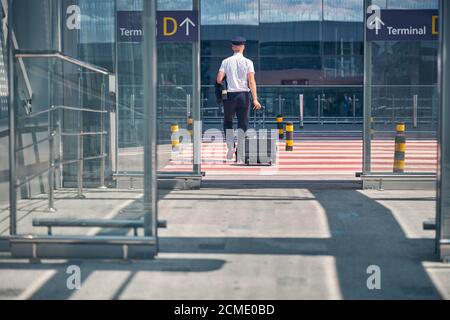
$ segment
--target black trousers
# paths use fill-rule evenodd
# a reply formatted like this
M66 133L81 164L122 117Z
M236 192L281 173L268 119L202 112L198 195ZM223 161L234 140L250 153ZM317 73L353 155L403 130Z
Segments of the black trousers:
M237 115L238 123L238 129L242 129L244 132L248 130L251 101L251 92L228 92L228 99L224 101L224 132L226 133L228 129L233 129L233 122L235 115Z

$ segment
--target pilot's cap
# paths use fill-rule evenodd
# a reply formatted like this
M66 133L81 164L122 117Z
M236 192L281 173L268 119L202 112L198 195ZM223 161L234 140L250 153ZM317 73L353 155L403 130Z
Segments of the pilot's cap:
M236 36L234 37L233 37L231 41L233 45L237 45L237 46L241 45L245 45L246 41L246 39L240 36Z

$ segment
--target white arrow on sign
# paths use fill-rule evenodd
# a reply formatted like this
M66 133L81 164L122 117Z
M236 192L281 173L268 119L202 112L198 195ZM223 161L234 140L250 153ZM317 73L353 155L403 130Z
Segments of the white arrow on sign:
M380 17L375 17L375 20L374 18L373 24L375 24L376 35L380 34L379 33L379 30L381 30L382 26L385 26L385 24L381 19Z
M181 27L185 25L186 25L186 36L189 36L189 27L190 25L194 27L197 25L188 17L180 24Z

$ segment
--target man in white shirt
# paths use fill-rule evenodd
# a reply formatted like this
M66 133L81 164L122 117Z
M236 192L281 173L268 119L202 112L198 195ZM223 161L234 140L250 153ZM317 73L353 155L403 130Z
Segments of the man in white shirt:
M246 40L241 37L234 37L232 40L232 48L234 55L224 60L221 65L216 80L219 85L223 83L225 76L228 86L228 98L224 102L224 131L228 136L229 130L233 130L233 124L234 116L237 115L238 123L238 128L244 131L248 131L250 108L252 102L255 110L261 109L261 105L258 100L254 66L253 62L243 56ZM234 142L233 145L228 144L228 149L227 158L232 159L234 152Z

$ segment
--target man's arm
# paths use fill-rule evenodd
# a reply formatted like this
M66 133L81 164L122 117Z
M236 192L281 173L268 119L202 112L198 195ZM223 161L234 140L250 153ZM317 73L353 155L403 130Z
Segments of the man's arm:
M257 89L255 77L255 73L254 72L250 72L248 75L248 79L249 87L251 91L253 101L254 109L257 110L261 109L262 106L261 105L258 100Z
M223 81L225 76L225 72L221 71L219 71L217 75L216 82L221 85Z

